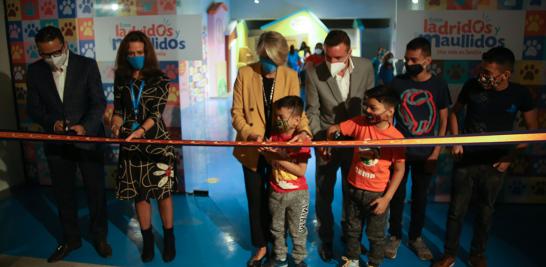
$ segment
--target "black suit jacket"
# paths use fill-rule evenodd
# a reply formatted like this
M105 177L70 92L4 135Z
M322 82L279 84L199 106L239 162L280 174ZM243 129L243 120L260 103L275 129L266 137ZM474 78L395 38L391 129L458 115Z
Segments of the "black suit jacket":
M103 114L106 106L106 99L104 94L99 70L96 61L70 52L67 68L64 91L63 102L57 90L51 70L48 64L42 59L28 66L27 77L27 110L30 118L42 126L46 132L53 132L54 123L58 120L68 120L70 126L77 124L83 125L86 131L86 135L93 136L104 136L104 127L102 121ZM78 147L85 149L94 149L96 146L92 144L77 144Z

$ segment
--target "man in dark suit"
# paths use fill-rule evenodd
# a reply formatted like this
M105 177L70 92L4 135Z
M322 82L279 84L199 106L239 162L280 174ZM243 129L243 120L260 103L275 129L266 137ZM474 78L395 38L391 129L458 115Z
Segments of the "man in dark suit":
M102 118L106 103L99 71L96 61L70 52L60 30L48 25L37 33L35 40L41 59L29 66L27 74L28 99L27 106L29 116L43 127L44 131L52 133L97 136L104 136L104 128ZM113 253L107 241L107 215L104 188L103 154L98 144L75 144L45 143L45 151L51 173L52 189L56 199L63 235L62 242L48 259L48 263L61 260L74 250L81 247L81 236L78 224L77 206L75 192L76 168L80 169L87 195L87 200L90 212L90 230L94 246L100 256L109 257Z
M351 48L349 36L342 30L331 30L324 41L325 55L325 62L313 67L309 67L306 71L306 97L307 101L306 112L309 119L309 124L315 140L326 140L326 131L330 126L362 114L362 100L366 90L374 87L374 73L372 63L367 59L351 56ZM341 149L320 148L315 150L316 154L316 213L319 224L319 236L322 243L319 249L319 256L326 261L332 260L333 254L333 216L331 206L333 199L337 171L341 168L342 178L342 189L345 200L346 188L347 184L346 180L351 163L353 148ZM344 229L345 213L346 201L343 201L342 225Z

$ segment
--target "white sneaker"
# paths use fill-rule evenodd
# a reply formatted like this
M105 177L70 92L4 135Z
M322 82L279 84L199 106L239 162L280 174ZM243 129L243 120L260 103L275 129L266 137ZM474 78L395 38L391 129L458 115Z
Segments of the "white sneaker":
M342 262L343 262L341 266L344 267L359 267L359 260L351 260L344 256L341 257Z
M385 250L384 249L385 258L391 259L395 259L397 255L397 250L398 250L401 243L401 239L399 239L394 236L390 236L386 243Z

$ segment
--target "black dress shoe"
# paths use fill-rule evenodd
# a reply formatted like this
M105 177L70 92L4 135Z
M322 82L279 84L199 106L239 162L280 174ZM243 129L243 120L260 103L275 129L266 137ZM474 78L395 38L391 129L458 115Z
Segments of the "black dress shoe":
M105 241L107 240L100 240L94 243L94 247L96 251L100 256L104 258L108 258L112 256L112 249L110 245Z
M152 227L149 228L143 231L141 228L141 232L143 237L143 246L141 256L142 261L145 262L149 262L153 260L154 256L154 238L152 230Z
M72 251L77 249L81 247L81 241L80 243L68 244L60 244L47 260L50 263L56 262L61 260L65 258Z
M330 243L322 243L320 246L319 251L319 255L322 260L326 262L328 262L332 260L333 258L333 251L332 244Z
M164 249L162 257L163 257L163 261L167 263L173 261L176 255L175 243L175 239L174 235L173 228L169 228L171 229L164 229Z
M264 264L262 262L265 257L265 256L258 260L254 260L252 257L247 263L247 267L260 267Z

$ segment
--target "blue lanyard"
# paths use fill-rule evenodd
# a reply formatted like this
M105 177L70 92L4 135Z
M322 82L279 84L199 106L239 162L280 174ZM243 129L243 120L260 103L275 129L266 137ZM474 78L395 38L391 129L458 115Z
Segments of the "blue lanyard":
M135 95L133 91L133 86L135 82L134 79L131 83L130 91L131 99L132 101L134 114L136 119L138 120L138 114L139 106L142 94L143 89L145 84L144 79L142 82L139 87L138 97L135 100Z

